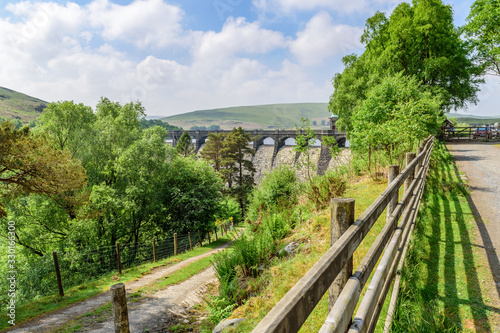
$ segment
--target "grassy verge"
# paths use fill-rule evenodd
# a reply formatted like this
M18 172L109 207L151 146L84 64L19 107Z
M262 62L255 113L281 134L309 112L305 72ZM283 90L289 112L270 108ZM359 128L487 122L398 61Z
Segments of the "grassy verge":
M271 309L321 257L325 253L329 246L330 211L328 209L314 215L295 229L293 235L285 239L283 243L297 242L301 244L299 253L291 258L275 258L271 268L264 271L262 275L247 284L263 286L259 293L249 299L245 304L234 310L231 318L247 318L231 331L236 332L250 332ZM388 185L384 182L377 182L366 179L350 186L344 196L356 199L356 216L360 215L380 194ZM327 316L327 300L325 296L304 324L300 332L318 332ZM362 243L354 256L354 267L359 264L385 223L385 214L383 214Z
M23 304L19 304L16 309L16 324L18 325L24 321L28 320L45 313L61 309L70 305L87 299L97 295L109 289L110 286L118 282L125 282L137 279L146 274L156 267L168 266L189 258L194 257L207 252L227 242L231 238L227 235L215 242L199 247L194 248L192 251L186 252L175 257L168 258L158 262L145 264L124 270L118 281L116 279L117 272L111 273L91 282L65 290L65 296L61 298L57 295L44 297L34 302ZM170 280L177 281L176 283L187 277L188 273L183 273L181 280L171 277L164 283L157 284L155 283L147 288L159 288L168 285ZM0 316L0 330L8 327L8 318L3 312ZM208 259L202 259L204 265L209 266ZM198 272L202 270L204 268L199 268ZM182 272L189 270L183 269ZM191 264L189 267L195 264Z
M401 293L392 332L493 332L489 319L494 309L487 305L489 295L484 291L488 280L488 268L482 248L475 243L474 235L476 231L475 221L469 205L467 187L463 184L452 157L444 145L439 143L433 153L427 184L419 217L403 272Z

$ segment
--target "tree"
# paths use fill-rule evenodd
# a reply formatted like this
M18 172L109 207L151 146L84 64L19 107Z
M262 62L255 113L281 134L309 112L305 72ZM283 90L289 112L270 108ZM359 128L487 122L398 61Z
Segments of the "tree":
M423 91L417 79L399 74L398 75L385 77L380 84L370 89L367 94L367 98L358 105L353 117L353 127L350 133L352 149L361 156L367 156L370 170L374 151L384 151L391 165L396 161L402 166L405 152L410 151L422 140L438 130L443 119L438 117L439 102L427 91Z
M213 229L216 215L218 214L222 195L223 184L221 178L213 170L205 160L191 157L183 157L177 156L169 166L165 181L166 184L165 188L166 194L164 204L166 208L167 220L164 227L171 232L185 233L199 231L203 233Z
M222 152L224 145L225 133L208 133L208 140L203 148L200 153L202 157L210 163L216 172L220 172L222 165L222 161L223 157Z
M223 167L222 174L223 172L224 179L228 185L231 192L236 196L242 210L243 211L245 197L254 185L254 175L255 169L252 162L248 157L255 156L255 151L247 145L256 138L251 137L250 133L245 133L244 129L240 127L238 128L234 128L226 137L222 151L223 159L221 163Z
M82 148L91 134L96 117L91 108L82 104L76 104L72 101L61 101L54 103L50 103L39 118L38 123L37 130L47 132L50 137L54 140L58 149L70 151L73 157L82 157Z
M367 20L366 28L361 40L366 46L365 52L359 57L352 55L344 57L345 71L333 77L335 90L330 99L329 110L339 116L339 126L348 131L352 128L352 115L358 102L363 101L369 88L379 84L384 77L391 76L401 72L407 76L415 76L421 85L421 89L428 91L440 102L441 110L447 111L464 107L469 103L477 102L478 83L483 82L479 77L481 71L473 62L466 44L460 39L459 32L454 26L451 6L444 5L441 0L414 0L412 4L402 3L396 7L388 20L383 13L377 13Z
M306 176L308 181L311 181L312 178L311 171L316 171L316 165L312 162L311 155L311 151L312 145L316 137L315 131L310 128L310 124L309 119L305 118L301 118L301 126L296 125L296 145L293 149L295 152L300 154L299 160L297 162L297 169L306 168Z
M0 189L3 198L7 199L22 195L33 193L46 195L65 204L70 204L74 198L73 194L84 186L86 176L84 168L65 151L55 149L50 142L44 136L34 134L27 126L17 131L12 122L1 122L0 127ZM7 216L3 207L0 203L0 217Z
M187 131L184 131L180 138L175 147L177 153L184 157L190 156L190 155L194 154L195 150L195 149L192 145L192 141L191 137Z
M467 19L467 23L463 28L466 37L470 39L478 60L484 67L488 74L500 75L500 1L496 0L476 0L472 6L470 13Z

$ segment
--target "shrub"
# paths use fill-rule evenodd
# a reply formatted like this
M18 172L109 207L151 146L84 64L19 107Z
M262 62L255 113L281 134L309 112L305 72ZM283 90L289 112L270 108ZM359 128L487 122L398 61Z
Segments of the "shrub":
M297 180L295 172L290 166L280 166L280 167L271 171L270 173L266 174L260 185L253 190L251 199L247 215L248 218L254 221L258 219L259 213L280 202L285 201L291 204L297 201Z
M284 238L288 233L291 229L289 222L285 220L285 218L280 214L273 213L265 218L263 222L265 232L271 237L274 242L276 242Z
M340 168L333 171L328 171L325 175L313 177L309 185L307 192L308 199L315 205L316 209L322 209L328 206L332 198L338 197L344 194L347 188L347 181L344 168Z

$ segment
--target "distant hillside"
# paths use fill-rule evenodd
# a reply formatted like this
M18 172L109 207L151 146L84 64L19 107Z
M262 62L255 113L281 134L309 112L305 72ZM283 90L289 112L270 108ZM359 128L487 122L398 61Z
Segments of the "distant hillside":
M35 120L49 103L44 101L6 88L0 87L0 117L8 119L17 119L24 123L28 123L33 120Z
M466 123L472 125L476 125L493 124L499 122L500 122L500 115L498 116L490 116L492 117L484 116L479 116L468 114L463 114L449 113L447 116L452 119L452 118L456 118L457 122L462 123Z
M329 117L332 115L328 112L327 103L296 103L292 104L277 104L235 107L195 111L183 114L163 118L160 120L167 121L169 124L188 129L194 126L203 126L208 127L212 125L219 125L221 129L231 129L235 127L242 127L246 129L266 129L270 128L285 129L290 129L295 128L295 124L299 124L301 116L307 118L313 123L313 128L329 128Z

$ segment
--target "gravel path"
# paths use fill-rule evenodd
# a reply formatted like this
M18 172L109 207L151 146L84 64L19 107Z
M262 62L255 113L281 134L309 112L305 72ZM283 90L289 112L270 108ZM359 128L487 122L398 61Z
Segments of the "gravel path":
M457 166L459 170L465 173L471 192L469 202L474 214L478 230L477 241L483 243L493 280L492 284L489 289L489 295L497 306L500 302L500 263L498 255L500 251L500 145L498 143L488 143L478 142L476 143L449 143L447 146L451 154L454 155ZM498 322L495 332L500 332L500 325Z
M63 309L40 316L34 319L6 330L2 332L17 333L27 333L52 332L73 320L108 303L111 299L110 292L108 291L84 301L74 304ZM230 243L227 244L195 257L184 260L176 264L166 267L160 267L153 269L151 273L144 276L136 280L125 283L127 294L133 293L138 289L148 285L171 274L176 271L185 267L201 259L209 256L229 246ZM180 284L172 287L177 291L177 286L183 285L184 299L189 294L190 299L196 300L196 294L203 285L210 283L213 278L213 271L209 270L205 270ZM157 299L155 304L160 305L163 299L167 299L171 302L173 296L164 295L162 290L152 296L153 299ZM112 332L111 328L94 331L95 332ZM174 297L173 300L180 304L179 298ZM144 322L145 316L138 321ZM138 332L138 330L132 330L132 332ZM186 284L189 280L191 284ZM142 299L141 301L136 303L143 303ZM171 288L169 286L165 291ZM133 320L137 317L134 315ZM188 289L191 293L187 293ZM132 318L130 320L132 326Z

